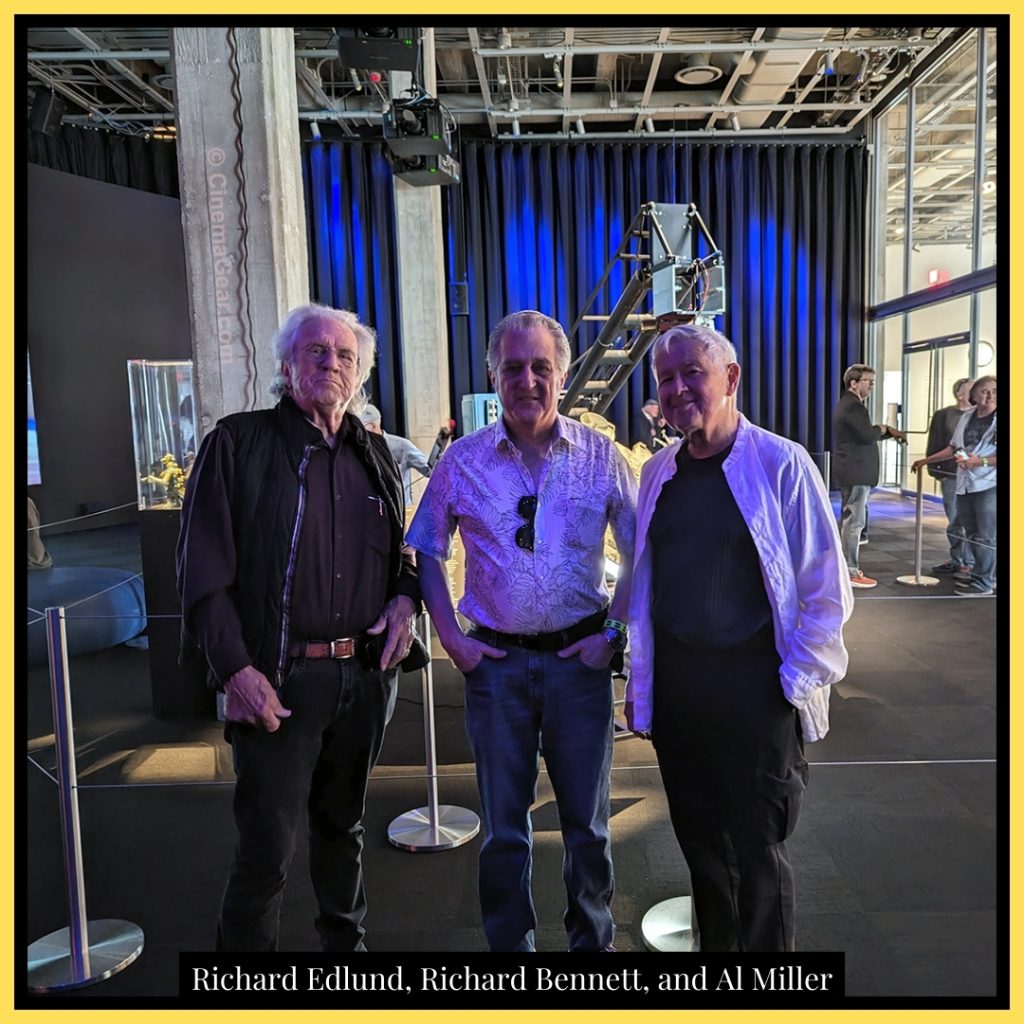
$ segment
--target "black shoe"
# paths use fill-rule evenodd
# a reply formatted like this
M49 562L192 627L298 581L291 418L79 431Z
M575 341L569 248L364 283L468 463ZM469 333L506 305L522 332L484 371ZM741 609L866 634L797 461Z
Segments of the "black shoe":
M932 566L931 573L938 575L954 575L960 572L960 567L949 561L948 561Z

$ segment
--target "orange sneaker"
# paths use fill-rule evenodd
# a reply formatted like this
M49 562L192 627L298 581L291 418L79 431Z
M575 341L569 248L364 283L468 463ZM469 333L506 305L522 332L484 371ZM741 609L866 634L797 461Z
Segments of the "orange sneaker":
M868 589L877 586L877 580L869 577L860 572L855 574L851 574L850 579L851 587L858 588Z

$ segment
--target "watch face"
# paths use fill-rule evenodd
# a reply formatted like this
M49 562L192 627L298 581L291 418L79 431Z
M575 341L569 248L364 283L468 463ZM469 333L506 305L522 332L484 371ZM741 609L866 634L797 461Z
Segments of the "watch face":
M613 628L609 628L604 630L602 635L611 648L617 652L623 652L627 644L627 639L626 635Z

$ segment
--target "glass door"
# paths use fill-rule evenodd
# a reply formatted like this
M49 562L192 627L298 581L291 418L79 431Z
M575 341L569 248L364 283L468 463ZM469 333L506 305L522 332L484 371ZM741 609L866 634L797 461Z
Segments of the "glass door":
M925 455L929 426L933 414L936 410L954 404L953 385L959 379L969 375L970 353L970 332L959 333L910 343L904 346L904 379L905 383L904 422L908 434L906 449L901 460L904 487L916 493L916 482L908 468L916 459ZM939 494L938 482L925 472L923 476L923 489L925 494ZM886 452L886 459L893 459L896 453Z

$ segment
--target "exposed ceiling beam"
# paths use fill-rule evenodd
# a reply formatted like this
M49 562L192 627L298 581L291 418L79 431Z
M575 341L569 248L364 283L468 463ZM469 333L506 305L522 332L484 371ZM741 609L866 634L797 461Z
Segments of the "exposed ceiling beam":
M467 30L472 49L472 54L480 89L481 99L487 112L487 123L492 137L497 137L497 123L490 111L493 104L488 82L485 63L480 54L480 39L478 30L470 26Z
M647 79L640 103L641 108L645 108L649 101L655 85L662 58L662 53L655 53L652 58ZM671 28L664 27L659 30L658 43L662 44L667 41ZM637 116L634 126L634 131L639 132L642 127L645 116L642 112Z
M155 101L166 110L173 111L174 107L170 101L136 74L124 64L122 59L107 57L98 58L94 55L103 50L101 45L79 29L65 27L64 31L77 41L88 47L94 56L87 59L101 59L107 62L129 81Z
M296 70L298 79L307 87L317 102L323 105L326 110L330 112L331 119L341 127L346 134L351 136L355 134L349 126L346 119L340 116L337 106L325 92L317 76L312 72L301 58L296 58Z
M737 62L732 74L729 79L720 96L720 102L727 102L731 96L736 86L746 70L746 66L753 56L754 50L747 47L743 52ZM757 27L751 35L750 43L757 43L762 39L766 31L766 27ZM708 129L712 129L720 114L712 112L705 126Z
M41 68L36 68L29 62L28 69L29 74L44 84L49 88L67 97L78 106L89 111L90 115L99 116L100 112L95 103L94 98L80 90L71 87Z
M564 58L562 70L563 85L562 90L562 102L564 107L568 107L571 103L572 89L572 77L573 51L571 47L574 40L574 28L568 26L565 30L565 44L569 47ZM567 116L563 116L562 131L569 131L570 120Z
M574 44L572 48L577 55L590 55L627 52L631 54L676 53L735 53L741 46L755 51L792 50L808 50L808 40L777 39L746 43L726 42L722 43L702 42L629 43L620 45L606 44ZM843 43L843 51L848 52L883 49L928 50L933 46L933 41L922 41L915 43L889 37L876 37ZM480 54L485 57L506 56L543 56L561 50L565 52L569 48L564 46L514 46L504 49L481 49Z

